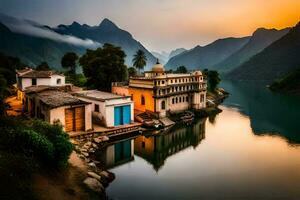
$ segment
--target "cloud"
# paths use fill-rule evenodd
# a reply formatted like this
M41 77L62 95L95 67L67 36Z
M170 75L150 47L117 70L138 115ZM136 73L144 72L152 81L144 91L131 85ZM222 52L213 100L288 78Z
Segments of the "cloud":
M12 32L25 34L37 37L49 39L54 41L67 43L73 45L85 47L94 49L100 46L101 46L101 44L90 39L81 39L77 37L69 35L62 35L48 28L33 21L14 18L15 17L8 16L0 13L0 21L9 28Z

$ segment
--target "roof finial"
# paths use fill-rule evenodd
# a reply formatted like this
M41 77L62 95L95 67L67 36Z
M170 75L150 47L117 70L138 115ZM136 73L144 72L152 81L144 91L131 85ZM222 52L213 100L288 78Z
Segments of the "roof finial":
M156 64L160 64L159 61L158 57L156 63Z

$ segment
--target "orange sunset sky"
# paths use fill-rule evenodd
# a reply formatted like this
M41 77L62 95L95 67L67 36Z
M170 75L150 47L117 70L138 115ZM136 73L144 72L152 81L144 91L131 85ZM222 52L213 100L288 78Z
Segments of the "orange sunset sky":
M274 28L278 29L293 26L300 21L300 0L83 0L26 0L26 4L21 0L1 0L0 12L17 17L32 19L40 23L55 26L59 24L69 24L75 21L92 25L98 25L103 18L108 18L114 22L120 27L132 33L135 38L145 45L148 49L158 51L168 51L180 47L191 48L197 45L205 45L217 39L231 36L238 37L250 35L259 27Z

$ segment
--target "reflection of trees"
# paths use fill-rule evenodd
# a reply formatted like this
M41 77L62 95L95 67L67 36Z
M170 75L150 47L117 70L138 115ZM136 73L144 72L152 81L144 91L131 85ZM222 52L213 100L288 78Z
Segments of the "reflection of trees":
M292 143L300 143L300 130L298 124L294 122L299 121L300 113L300 99L296 97L292 97L278 94L275 94L270 91L262 84L261 85L256 82L239 82L237 85L235 82L225 81L221 84L226 90L230 92L230 97L226 100L224 104L227 105L237 107L241 109L241 112L249 116L251 122L251 126L255 134L278 134L283 137L284 137Z
M177 125L167 132L155 135L148 136L141 136L137 137L134 141L134 150L135 154L143 158L152 164L155 170L159 170L163 166L165 161L168 157L173 155L182 150L192 146L196 148L205 137L205 123L206 119L202 119L190 126Z

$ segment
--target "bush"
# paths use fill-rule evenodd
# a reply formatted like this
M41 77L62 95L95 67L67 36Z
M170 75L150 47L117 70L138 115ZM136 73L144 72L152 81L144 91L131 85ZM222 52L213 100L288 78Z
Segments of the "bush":
M73 145L70 143L68 135L62 131L62 127L59 125L51 125L45 122L38 120L34 120L31 124L25 123L21 120L17 120L14 118L4 118L0 120L0 127L1 131L0 142L1 147L5 147L9 151L24 153L24 154L29 155L35 156L41 161L48 166L52 166L60 168L66 166L69 157L73 149Z

